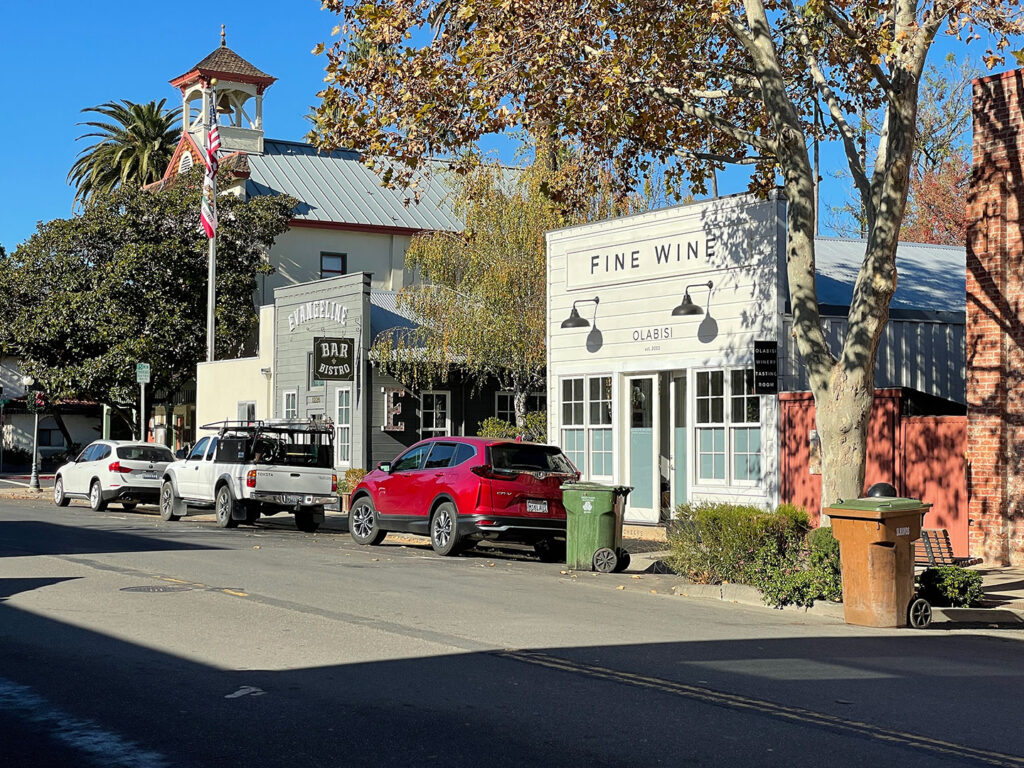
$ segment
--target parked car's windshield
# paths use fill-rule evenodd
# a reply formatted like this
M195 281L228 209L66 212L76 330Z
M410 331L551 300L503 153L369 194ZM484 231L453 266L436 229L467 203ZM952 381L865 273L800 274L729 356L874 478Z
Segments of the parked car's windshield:
M527 471L536 471L575 474L575 470L558 447L526 443L507 443L490 446L491 464L495 469L503 469Z
M155 446L121 446L116 449L116 454L119 459L153 462L171 462L174 458L170 450L163 446Z

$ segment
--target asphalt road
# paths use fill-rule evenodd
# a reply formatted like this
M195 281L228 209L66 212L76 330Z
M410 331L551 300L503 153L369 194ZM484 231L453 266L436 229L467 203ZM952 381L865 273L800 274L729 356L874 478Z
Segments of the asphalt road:
M516 552L475 552L445 560L424 547L396 544L361 549L350 541L337 517L317 535L301 534L283 515L252 527L220 531L208 517L164 523L150 511L95 513L79 502L64 510L43 502L0 500L0 753L6 766L560 766L915 766L992 765L1024 767L1020 696L1024 674L1020 633L989 637L968 632L864 630L799 612L782 612L669 596L673 576L575 574Z

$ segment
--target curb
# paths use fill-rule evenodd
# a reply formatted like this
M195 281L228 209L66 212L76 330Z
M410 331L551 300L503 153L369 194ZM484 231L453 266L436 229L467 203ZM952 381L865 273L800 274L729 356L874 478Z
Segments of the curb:
M792 605L776 608L765 604L759 591L754 587L738 584L703 585L685 582L672 588L672 593L678 596L697 599L716 600L766 609L797 612L841 620L844 620L844 610L842 604L823 601L816 601L810 608Z

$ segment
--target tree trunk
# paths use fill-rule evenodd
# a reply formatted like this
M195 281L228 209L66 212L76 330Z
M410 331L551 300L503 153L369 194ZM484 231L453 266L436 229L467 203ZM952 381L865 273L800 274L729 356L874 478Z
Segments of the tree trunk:
M837 363L829 387L823 392L815 392L816 418L822 453L822 509L842 499L858 498L863 491L865 478L865 460L869 420L873 399L873 384L870 379L873 370L844 373ZM822 515L822 524L828 524L828 516Z
M77 446L73 445L71 437L64 421L61 409L56 403L51 403L50 408L51 413L63 438L66 448L69 452L76 450Z
M525 429L526 425L526 421L527 391L517 385L513 393L515 416L515 426L520 429Z

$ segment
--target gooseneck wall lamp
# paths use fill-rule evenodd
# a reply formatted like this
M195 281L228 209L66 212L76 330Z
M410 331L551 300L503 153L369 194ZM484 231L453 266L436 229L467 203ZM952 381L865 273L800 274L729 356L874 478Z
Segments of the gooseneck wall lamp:
M690 296L690 289L700 287L709 289L709 294L708 298L710 299L710 291L713 287L713 282L709 280L707 283L697 283L686 286L683 298L679 305L674 308L671 312L672 316L687 316L704 314L704 310L694 303Z
M595 297L591 299L581 299L574 301L572 307L570 315L561 324L560 328L578 328L589 327L590 322L581 317L577 309L577 304L584 303L595 303L595 322L596 320L596 309L599 302L599 297Z

